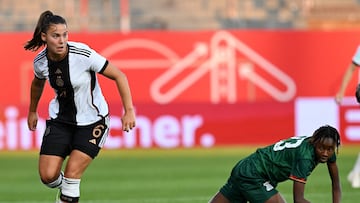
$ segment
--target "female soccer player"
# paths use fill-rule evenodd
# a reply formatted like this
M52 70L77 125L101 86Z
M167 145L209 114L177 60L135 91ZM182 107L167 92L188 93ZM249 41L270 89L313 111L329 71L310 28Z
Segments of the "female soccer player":
M311 137L293 137L263 148L259 148L256 152L244 159L239 161L232 170L231 174L226 184L222 186L219 192L211 199L209 203L244 203L248 202L255 203L282 203L286 202L285 200L276 189L277 184L289 179L293 181L293 201L297 203L308 203L309 201L304 198L304 189L307 178L319 163L327 163L328 169L332 183L332 191L333 203L339 203L341 198L341 189L336 159L335 151L337 152L340 142L340 136L337 130L329 125L318 128Z
M343 76L340 88L339 89L335 96L335 101L339 104L341 104L342 101L345 93L345 91L353 75L353 74L358 67L360 67L360 45L359 45L354 55L353 56L351 63L348 66ZM355 94L357 100L360 104L360 101L357 95Z
M122 119L122 130L128 131L135 127L135 115L130 90L126 76L105 58L85 44L77 42L68 41L68 27L64 18L54 14L50 11L45 11L40 16L33 34L33 38L24 45L25 50L35 51L44 46L43 50L38 53L34 60L34 77L31 84L31 92L28 119L28 128L35 131L38 119L37 108L47 79L57 95L49 104L49 118L46 122L46 126L40 151L39 164L39 174L42 182L49 188L60 188L60 202L79 202L80 192L80 181L84 172L91 162L98 154L106 139L109 129L109 113L108 106L97 80L96 73L102 74L115 82L122 100L124 112ZM61 169L66 156L68 159L62 173Z
M339 89L335 96L335 100L337 104L341 105L347 87L348 87L349 83L351 80L354 73L360 66L360 46L359 44L353 56L351 61L348 66L343 76L340 88ZM353 188L360 188L360 152L356 161L354 165L352 170L349 172L348 176L348 180ZM355 97L358 103L360 103L360 82L358 79L358 83L355 92Z

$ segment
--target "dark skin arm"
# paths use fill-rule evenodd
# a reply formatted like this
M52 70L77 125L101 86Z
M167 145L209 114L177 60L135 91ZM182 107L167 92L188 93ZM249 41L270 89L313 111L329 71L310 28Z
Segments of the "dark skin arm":
M341 188L339 175L338 168L336 163L327 163L329 173L332 183L332 195L333 203L340 203L341 201ZM304 198L304 196L305 184L300 182L294 181L293 187L293 191L294 203L309 203L309 201Z
M45 82L47 80L41 80L35 77L33 78L31 85L30 99L30 103L27 121L28 123L28 128L33 131L36 130L37 123L38 119L37 109L38 105L40 99L44 88Z
M294 203L310 203L310 201L306 200L304 197L305 184L294 180L293 183L293 195Z
M338 168L336 162L332 163L327 163L327 165L329 173L332 183L332 191L333 203L340 203L341 201L341 188L339 174Z

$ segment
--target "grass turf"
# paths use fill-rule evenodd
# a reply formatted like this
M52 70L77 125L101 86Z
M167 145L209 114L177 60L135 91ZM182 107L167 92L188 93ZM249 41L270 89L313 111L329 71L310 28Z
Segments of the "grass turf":
M225 182L232 167L237 161L255 150L257 146L236 146L236 147L201 149L173 149L169 150L159 149L113 150L103 150L83 176L81 184L81 203L87 203L188 203L199 203L207 202L211 197ZM0 203L11 202L37 203L54 202L57 191L43 186L38 178L37 167L38 152L0 152ZM355 199L360 199L359 189L352 189L346 178L347 174L351 170L360 150L360 146L342 146L339 151L338 162L342 184L343 196L343 203L353 203ZM305 193L306 198L313 202L331 202L331 184L326 165L320 164L315 170L308 180ZM278 189L288 201L292 203L292 181L287 181L278 185Z

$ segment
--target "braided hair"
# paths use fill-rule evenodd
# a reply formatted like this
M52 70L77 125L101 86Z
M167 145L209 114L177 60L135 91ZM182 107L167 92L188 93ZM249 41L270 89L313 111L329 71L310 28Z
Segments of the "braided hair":
M316 130L315 131L310 139L310 143L315 144L323 141L324 139L329 138L333 139L336 144L337 152L338 154L338 148L340 145L340 135L337 130L333 127L329 125L326 125L322 126Z
M48 30L50 25L55 24L67 24L65 19L63 17L56 15L54 15L51 11L47 10L41 14L39 18L35 29L33 34L33 38L27 42L24 46L24 49L27 50L35 51L39 49L42 45L43 47L47 43L42 40L41 35L42 33L46 33Z

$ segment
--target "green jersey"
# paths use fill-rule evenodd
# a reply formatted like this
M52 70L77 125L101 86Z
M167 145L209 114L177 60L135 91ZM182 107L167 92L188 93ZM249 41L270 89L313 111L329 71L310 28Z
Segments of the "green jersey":
M288 139L280 141L270 146L258 149L253 156L249 157L254 163L257 170L262 177L268 179L272 184L277 185L277 183L290 179L300 182L306 183L307 178L311 173L314 169L318 163L316 159L315 150L314 146L308 142L310 137L301 136L303 137L292 137ZM329 162L336 162L336 157L335 153L329 160Z
M311 137L292 137L288 139L280 141L272 145L262 148L257 149L257 151L244 159L240 160L232 169L231 174L226 183L219 191L231 202L265 202L277 193L276 187L278 183L290 179L302 183L306 183L307 178L319 163L316 156L315 146L309 142ZM336 160L335 152L327 162L335 162Z

